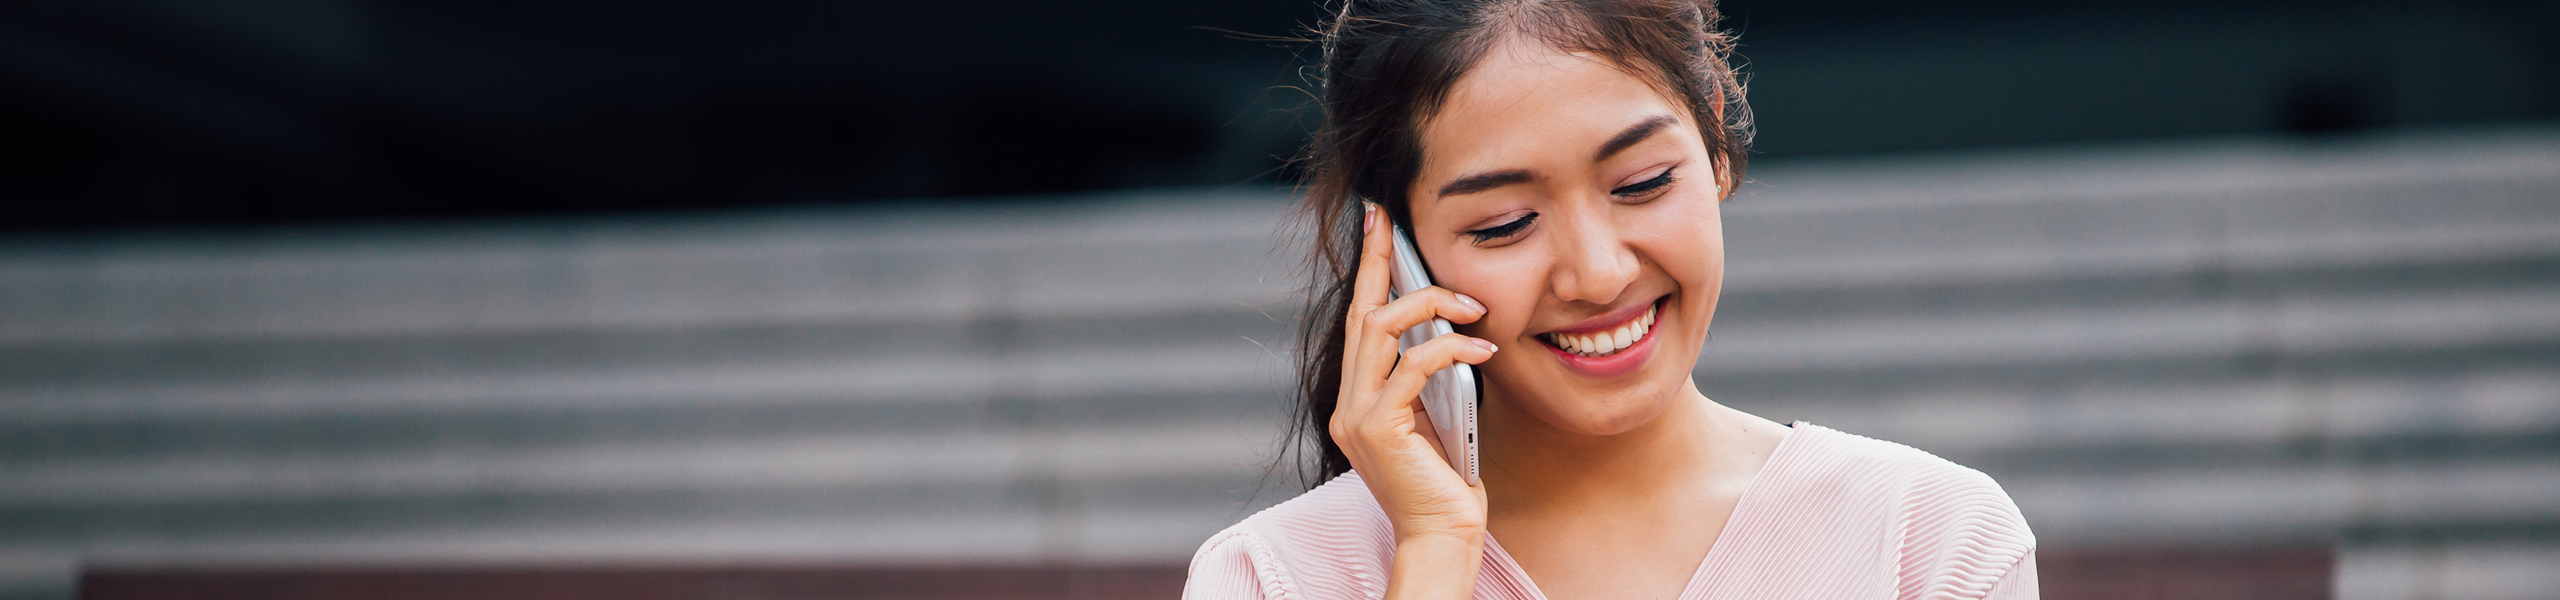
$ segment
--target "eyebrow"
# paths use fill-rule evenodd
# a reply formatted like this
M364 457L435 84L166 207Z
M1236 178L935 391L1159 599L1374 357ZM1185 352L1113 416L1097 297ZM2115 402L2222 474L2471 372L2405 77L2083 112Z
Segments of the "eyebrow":
M1471 175L1457 179L1443 186L1437 194L1442 197L1481 192L1513 184L1534 181L1534 175L1529 171L1522 169L1505 170ZM1633 125L1622 131L1600 146L1594 158L1594 162L1602 161L1644 140L1654 134L1678 122L1676 118L1668 115L1656 115Z
M1480 192L1512 184L1533 181L1533 176L1529 171L1521 169L1506 170L1472 175L1460 178L1449 183L1439 190L1439 196L1443 197Z
M1636 144L1665 128L1677 123L1677 118L1667 115L1655 115L1624 130L1600 146L1594 158L1594 162L1604 161L1615 154Z

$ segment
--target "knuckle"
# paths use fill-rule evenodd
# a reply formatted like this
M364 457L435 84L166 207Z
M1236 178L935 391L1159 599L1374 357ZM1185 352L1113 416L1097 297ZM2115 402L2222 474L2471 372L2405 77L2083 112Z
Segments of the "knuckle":
M1392 372L1388 372L1388 386L1399 385L1407 379L1413 379L1413 362L1418 362L1418 356L1413 356L1413 351L1405 351L1405 355L1399 362L1395 362L1395 368Z
M1398 366L1397 373L1403 373L1410 372L1415 369L1426 368L1434 359L1439 351L1434 343L1426 342L1407 349L1403 352L1402 361Z
M1437 369L1432 366L1436 361L1428 354L1428 350L1418 347L1408 353L1405 360L1398 365L1394 373L1394 378L1409 383L1415 380L1427 377Z
M1361 316L1361 322L1364 327L1373 330L1390 330L1394 328L1393 315L1386 311L1378 310L1369 312Z
M1426 372L1435 371L1445 367L1450 363L1454 362L1454 350L1445 344L1434 344L1425 349L1416 357L1417 367L1422 369Z

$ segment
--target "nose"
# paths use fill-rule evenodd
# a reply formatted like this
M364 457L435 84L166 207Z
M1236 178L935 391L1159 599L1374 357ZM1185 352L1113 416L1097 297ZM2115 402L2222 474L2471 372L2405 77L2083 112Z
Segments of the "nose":
M1615 222L1604 214L1582 212L1559 220L1556 251L1556 262L1550 278L1553 291L1561 300L1608 304L1612 302L1639 276L1639 260L1625 242Z

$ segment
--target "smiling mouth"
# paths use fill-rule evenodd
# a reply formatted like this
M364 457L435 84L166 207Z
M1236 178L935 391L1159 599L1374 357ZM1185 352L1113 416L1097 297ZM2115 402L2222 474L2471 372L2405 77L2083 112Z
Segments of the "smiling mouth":
M1655 323L1659 304L1648 308L1638 317L1607 331L1581 334L1546 333L1537 336L1542 341L1576 355L1588 357L1603 357L1612 355L1631 347L1649 335L1651 326Z

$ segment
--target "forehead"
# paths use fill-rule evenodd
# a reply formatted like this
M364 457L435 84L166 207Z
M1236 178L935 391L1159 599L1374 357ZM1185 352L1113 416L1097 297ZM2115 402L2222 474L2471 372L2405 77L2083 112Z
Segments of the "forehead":
M1666 98L1657 87L1600 56L1566 52L1533 42L1506 41L1493 48L1482 61L1457 81L1437 113L1425 122L1421 132L1424 162L1417 185L1434 178L1446 179L1481 170L1538 167L1531 163L1570 158L1577 164L1587 162L1596 147L1625 127L1655 115L1669 114L1688 119L1688 111Z

